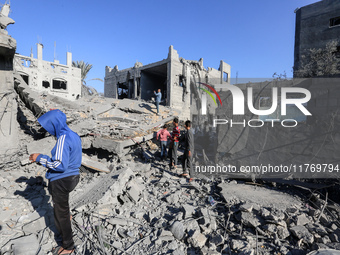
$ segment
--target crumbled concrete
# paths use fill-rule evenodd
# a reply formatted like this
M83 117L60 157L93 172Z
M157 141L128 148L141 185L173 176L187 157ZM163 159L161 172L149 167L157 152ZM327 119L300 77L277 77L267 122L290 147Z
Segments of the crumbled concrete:
M176 239L181 240L183 238L184 234L184 227L182 223L177 221L175 222L174 222L170 229L170 230Z
M196 230L193 234L188 240L188 242L192 244L194 247L203 248L203 247L205 244L207 240L207 238L202 234L198 231Z
M102 254L164 254L170 251L175 254L256 254L293 254L303 251L324 248L340 249L339 210L335 203L323 200L321 195L312 199L293 195L297 188L275 185L271 182L264 182L257 185L224 178L195 178L192 182L179 176L182 168L178 165L178 170L170 170L167 161L159 161L159 150L153 138L155 133L163 124L172 120L176 112L169 108L162 106L163 116L155 116L147 109L155 105L146 103L142 106L135 100L120 100L97 97L83 98L75 102L70 102L52 96L33 93L17 76L15 93L18 93L18 133L17 138L21 147L11 152L11 156L1 157L0 170L0 254L9 255L12 251L12 243L17 240L17 255L28 238L32 238L32 247L40 248L40 254L47 254L56 244L52 202L47 187L48 182L44 177L46 170L37 164L28 162L27 158L30 153L46 151L48 155L55 142L53 137L47 136L40 131L35 117L51 108L59 108L67 114L69 126L81 135L84 155L92 162L89 166L84 162L81 168L80 181L76 188L70 195L70 202L75 240L80 255L95 251ZM216 202L213 207L208 200L210 195ZM324 203L330 206L322 210Z
M308 231L306 227L302 226L298 225L300 226L295 226L291 228L290 229L293 235L299 239L303 239L306 243L311 244L313 243L314 239L313 235Z

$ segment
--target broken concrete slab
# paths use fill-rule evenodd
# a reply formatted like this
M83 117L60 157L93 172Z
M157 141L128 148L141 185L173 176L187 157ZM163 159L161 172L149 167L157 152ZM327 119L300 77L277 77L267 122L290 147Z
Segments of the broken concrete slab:
M308 255L340 255L340 251L339 250L329 249L319 249L321 250L313 251L307 254Z
M286 193L275 190L271 190L270 196L267 192L267 189L263 187L259 187L250 185L233 183L222 183L217 186L221 189L221 194L223 198L226 202L233 202L234 199L238 199L240 201L248 202L256 204L260 204L261 206L270 208L272 207L280 209L284 209L298 203L296 198Z
M102 172L109 173L110 171L105 165L97 161L95 161L90 158L83 153L82 156L82 165L93 170Z
M302 225L302 226L307 224L311 222L310 221L306 215L304 214L300 214L302 215L298 215L296 219L296 225Z
M103 175L100 179L89 187L86 187L86 192L82 191L81 193L77 192L77 187L74 192L71 193L70 203L70 207L75 209L83 205L91 203L96 202L101 199L108 199L104 196L110 196L117 201L117 196L124 193L126 183L133 174L132 170L129 168L123 168L118 170L114 171L107 175Z
M192 247L203 248L207 240L206 236L200 233L201 232L196 230L191 237L188 238L188 242L192 244L194 246Z
M190 205L183 205L182 207L184 219L188 219L188 218L192 217L195 212L195 207L194 207Z
M217 246L218 246L224 243L224 238L221 234L217 234L213 236L210 240L210 242L216 245Z
M182 223L178 221L175 221L170 228L171 233L173 234L176 239L181 240L183 238L184 234L184 227Z
M33 235L24 236L12 241L12 251L14 255L33 255L40 254L39 251L40 247L39 242L36 235L32 234Z
M299 239L303 239L307 244L312 244L314 240L314 236L310 233L306 227L302 226L294 226L289 229L292 233L293 235Z
M37 233L47 227L46 223L46 219L44 217L40 217L40 218L36 220L24 225L22 228L25 234L33 234Z

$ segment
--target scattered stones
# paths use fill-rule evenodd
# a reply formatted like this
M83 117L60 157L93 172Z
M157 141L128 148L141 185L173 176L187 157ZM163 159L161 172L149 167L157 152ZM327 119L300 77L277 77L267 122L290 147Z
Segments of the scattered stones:
M188 242L192 244L195 247L202 248L205 244L207 240L207 238L202 234L198 231L196 230L193 234L188 240Z

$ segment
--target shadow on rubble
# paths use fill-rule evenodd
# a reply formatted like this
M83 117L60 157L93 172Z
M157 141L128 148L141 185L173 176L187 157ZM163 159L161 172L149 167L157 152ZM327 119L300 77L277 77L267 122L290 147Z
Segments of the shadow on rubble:
M24 113L19 106L17 109L17 121L20 125L20 127L24 132L24 133L29 135L33 137L35 139L33 140L38 140L44 138L46 134L46 132L41 126L38 122L37 120L31 121L33 120L28 120Z
M41 176L36 177L32 177L29 179L21 175L16 181L18 183L26 183L26 187L24 191L16 190L13 195L19 195L31 202L32 206L38 214L39 216L44 218L44 223L42 229L36 230L39 231L46 227L50 228L51 231L53 231L56 237L58 233L55 227L54 223L53 212L53 208L49 202L51 196L47 194L45 187L47 187L46 183ZM40 219L36 216L32 216L32 217L27 224L31 222Z
M140 105L139 103L139 107L144 108L151 112L152 113L156 114L157 112L156 111L156 107L155 110L152 110L152 108L149 104L141 103Z
M162 172L164 173L165 172L169 174L170 175L177 177L178 175L177 173L170 170L169 169L169 160L165 160L163 161L153 161L152 166L153 168L157 168L158 169Z

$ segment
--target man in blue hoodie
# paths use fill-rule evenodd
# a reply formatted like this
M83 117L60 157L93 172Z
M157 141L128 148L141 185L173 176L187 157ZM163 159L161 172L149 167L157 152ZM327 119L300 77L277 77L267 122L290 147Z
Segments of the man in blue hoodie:
M45 130L57 138L57 142L51 152L52 157L37 153L31 154L29 158L31 161L39 163L48 169L45 177L49 180L48 188L53 200L55 225L62 238L62 246L54 249L53 254L71 254L74 250L74 244L71 224L69 202L69 193L75 188L79 181L79 169L82 159L82 149L80 137L67 126L66 121L66 116L61 110L52 110L39 117L38 121Z

